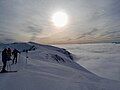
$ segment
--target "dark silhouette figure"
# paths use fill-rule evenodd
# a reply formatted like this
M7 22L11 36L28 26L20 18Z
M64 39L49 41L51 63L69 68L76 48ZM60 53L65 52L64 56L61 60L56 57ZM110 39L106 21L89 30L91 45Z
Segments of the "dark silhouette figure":
M13 61L12 64L16 63L15 64L17 63L18 53L21 53L16 49L14 49L12 53L13 57Z
M11 59L12 53L12 52L10 48L8 48L7 53L8 57L8 61L13 59Z
M1 73L2 72L7 72L5 68L6 68L6 65L8 60L7 49L5 48L2 52L2 61L3 65Z

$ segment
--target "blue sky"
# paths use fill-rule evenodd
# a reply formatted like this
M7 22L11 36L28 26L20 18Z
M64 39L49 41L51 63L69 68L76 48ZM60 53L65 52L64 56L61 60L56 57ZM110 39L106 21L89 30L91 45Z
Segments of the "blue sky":
M99 42L105 42L120 41L120 0L33 0L0 0L0 42L7 43L7 42L26 41L33 41L41 43L78 43ZM67 25L61 28L55 27L51 21L51 18L54 13L59 11L62 11L67 13L69 19Z

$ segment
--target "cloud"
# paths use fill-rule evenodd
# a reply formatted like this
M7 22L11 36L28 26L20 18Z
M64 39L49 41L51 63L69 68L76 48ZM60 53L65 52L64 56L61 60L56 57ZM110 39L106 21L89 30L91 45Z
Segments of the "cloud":
M5 38L4 39L0 39L0 43L12 43L17 41L17 40L10 38L12 39Z
M27 27L28 29L26 31L31 34L30 41L35 41L37 36L41 33L42 29L40 29L38 25L32 25Z
M75 39L78 39L83 38L89 36L95 36L96 34L99 30L97 28L93 28L92 30L81 35L78 35L80 36Z
M3 37L5 35L1 33L0 32L0 37Z
M62 41L66 42L68 40L72 42L86 38L96 39L96 42L101 37L103 37L110 40L114 40L111 38L117 39L118 41L119 37L120 33L119 34L120 28L119 24L120 22L120 7L119 9L120 4L120 0L91 0L93 1L87 0L41 0L37 0L33 2L32 0L0 0L0 12L1 10L0 17L0 36L1 40L10 41L20 40L20 39L24 41L25 40L36 41L37 37L43 36L48 38L46 38L46 41L49 41L51 37L51 42L55 42ZM54 13L61 10L65 11L68 15L69 18L69 22L65 28L58 28L51 24L51 18L53 14ZM57 35L56 31L57 32L59 33ZM27 37L22 37L22 36L26 36ZM62 31L62 33L60 32L58 31ZM10 38L11 40L8 39Z

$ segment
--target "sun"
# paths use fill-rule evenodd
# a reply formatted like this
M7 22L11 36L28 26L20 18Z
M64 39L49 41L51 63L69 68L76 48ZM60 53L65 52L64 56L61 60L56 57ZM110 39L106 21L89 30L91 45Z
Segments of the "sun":
M57 12L53 14L52 18L52 22L53 22L55 26L60 27L62 27L66 25L68 21L68 15L64 12Z

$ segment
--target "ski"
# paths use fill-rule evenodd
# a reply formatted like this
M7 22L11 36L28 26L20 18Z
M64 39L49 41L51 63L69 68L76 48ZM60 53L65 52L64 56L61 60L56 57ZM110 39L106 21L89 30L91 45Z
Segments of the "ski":
M0 72L1 73L13 73L18 71L7 71L5 72Z

